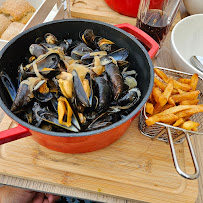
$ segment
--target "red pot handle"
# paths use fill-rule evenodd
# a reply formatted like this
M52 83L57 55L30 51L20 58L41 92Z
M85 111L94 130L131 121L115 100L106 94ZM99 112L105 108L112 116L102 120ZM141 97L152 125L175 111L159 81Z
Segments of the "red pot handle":
M2 144L16 140L27 136L31 135L30 130L20 125L17 126L17 127L6 130L0 132L0 144Z
M128 23L123 23L125 24L121 24L115 25L115 26L122 29L131 34L137 38L143 43L150 49L148 52L149 55L152 60L153 58L156 54L159 48L159 46L157 42L147 34L145 32L138 28Z

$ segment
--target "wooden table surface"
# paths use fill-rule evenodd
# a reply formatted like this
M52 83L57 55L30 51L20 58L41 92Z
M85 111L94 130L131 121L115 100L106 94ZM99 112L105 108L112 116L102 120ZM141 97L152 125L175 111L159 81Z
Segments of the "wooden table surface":
M131 201L111 196L95 193L79 190L74 189L61 186L58 186L50 184L33 181L21 178L11 177L13 176L0 175L0 183L15 186L34 190L39 191L47 192L48 193L63 194L67 194L67 196L71 196L86 199L90 199L96 201L102 202L119 203L137 203L141 201ZM203 143L203 136L194 136L194 146L200 169L200 177L198 178L199 192L198 197L196 201L196 203L202 203L203 201L203 145L200 143ZM170 56L170 33L169 33L159 54L156 59L153 60L153 64L156 65L169 68L175 69ZM0 107L0 121L1 121L4 115L4 113Z

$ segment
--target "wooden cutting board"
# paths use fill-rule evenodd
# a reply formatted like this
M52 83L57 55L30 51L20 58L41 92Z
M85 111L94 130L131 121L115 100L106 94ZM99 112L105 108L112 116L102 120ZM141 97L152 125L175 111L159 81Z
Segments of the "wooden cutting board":
M111 9L105 1L106 0L70 0L71 10L71 14L72 18L82 18L87 19L96 20L113 24L129 23L133 25L136 25L136 18L126 16L118 13ZM181 19L180 12L178 12L174 21L173 24L170 29L172 29L177 22Z
M148 202L190 202L195 202L198 193L197 180L187 180L179 176L174 168L171 156L170 148L166 143L159 141L153 141L149 138L141 134L138 129L138 116L132 123L130 127L122 137L114 143L103 149L94 152L81 154L67 154L53 151L41 146L30 137L25 138L5 144L0 146L0 173L11 176L21 177L25 179L41 181L45 183L50 183L63 186L71 187L84 190L121 197L127 199L140 200ZM193 165L186 143L176 145L177 154L181 167L189 173L193 173ZM6 115L0 124L0 129L3 130L16 126Z

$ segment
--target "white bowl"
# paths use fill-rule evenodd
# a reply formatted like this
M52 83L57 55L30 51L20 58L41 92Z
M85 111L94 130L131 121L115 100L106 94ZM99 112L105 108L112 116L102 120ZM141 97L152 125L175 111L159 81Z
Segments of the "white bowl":
M178 22L174 27L171 34L171 53L173 62L177 70L179 70L190 73L195 74L193 73L198 73L199 76L203 77L203 72L200 71L194 67L190 61L191 56L194 55L198 55L203 56L203 14L196 14L187 17Z
M185 7L189 13L189 14L193 15L191 14L200 14L202 13L203 15L203 0L183 0Z

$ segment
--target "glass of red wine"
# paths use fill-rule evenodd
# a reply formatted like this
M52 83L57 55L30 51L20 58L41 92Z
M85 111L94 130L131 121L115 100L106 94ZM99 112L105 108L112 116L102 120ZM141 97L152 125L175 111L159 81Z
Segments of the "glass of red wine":
M140 0L140 3L137 16L137 21L136 26L152 37L159 45L161 47L172 24L179 8L180 2L180 0Z

